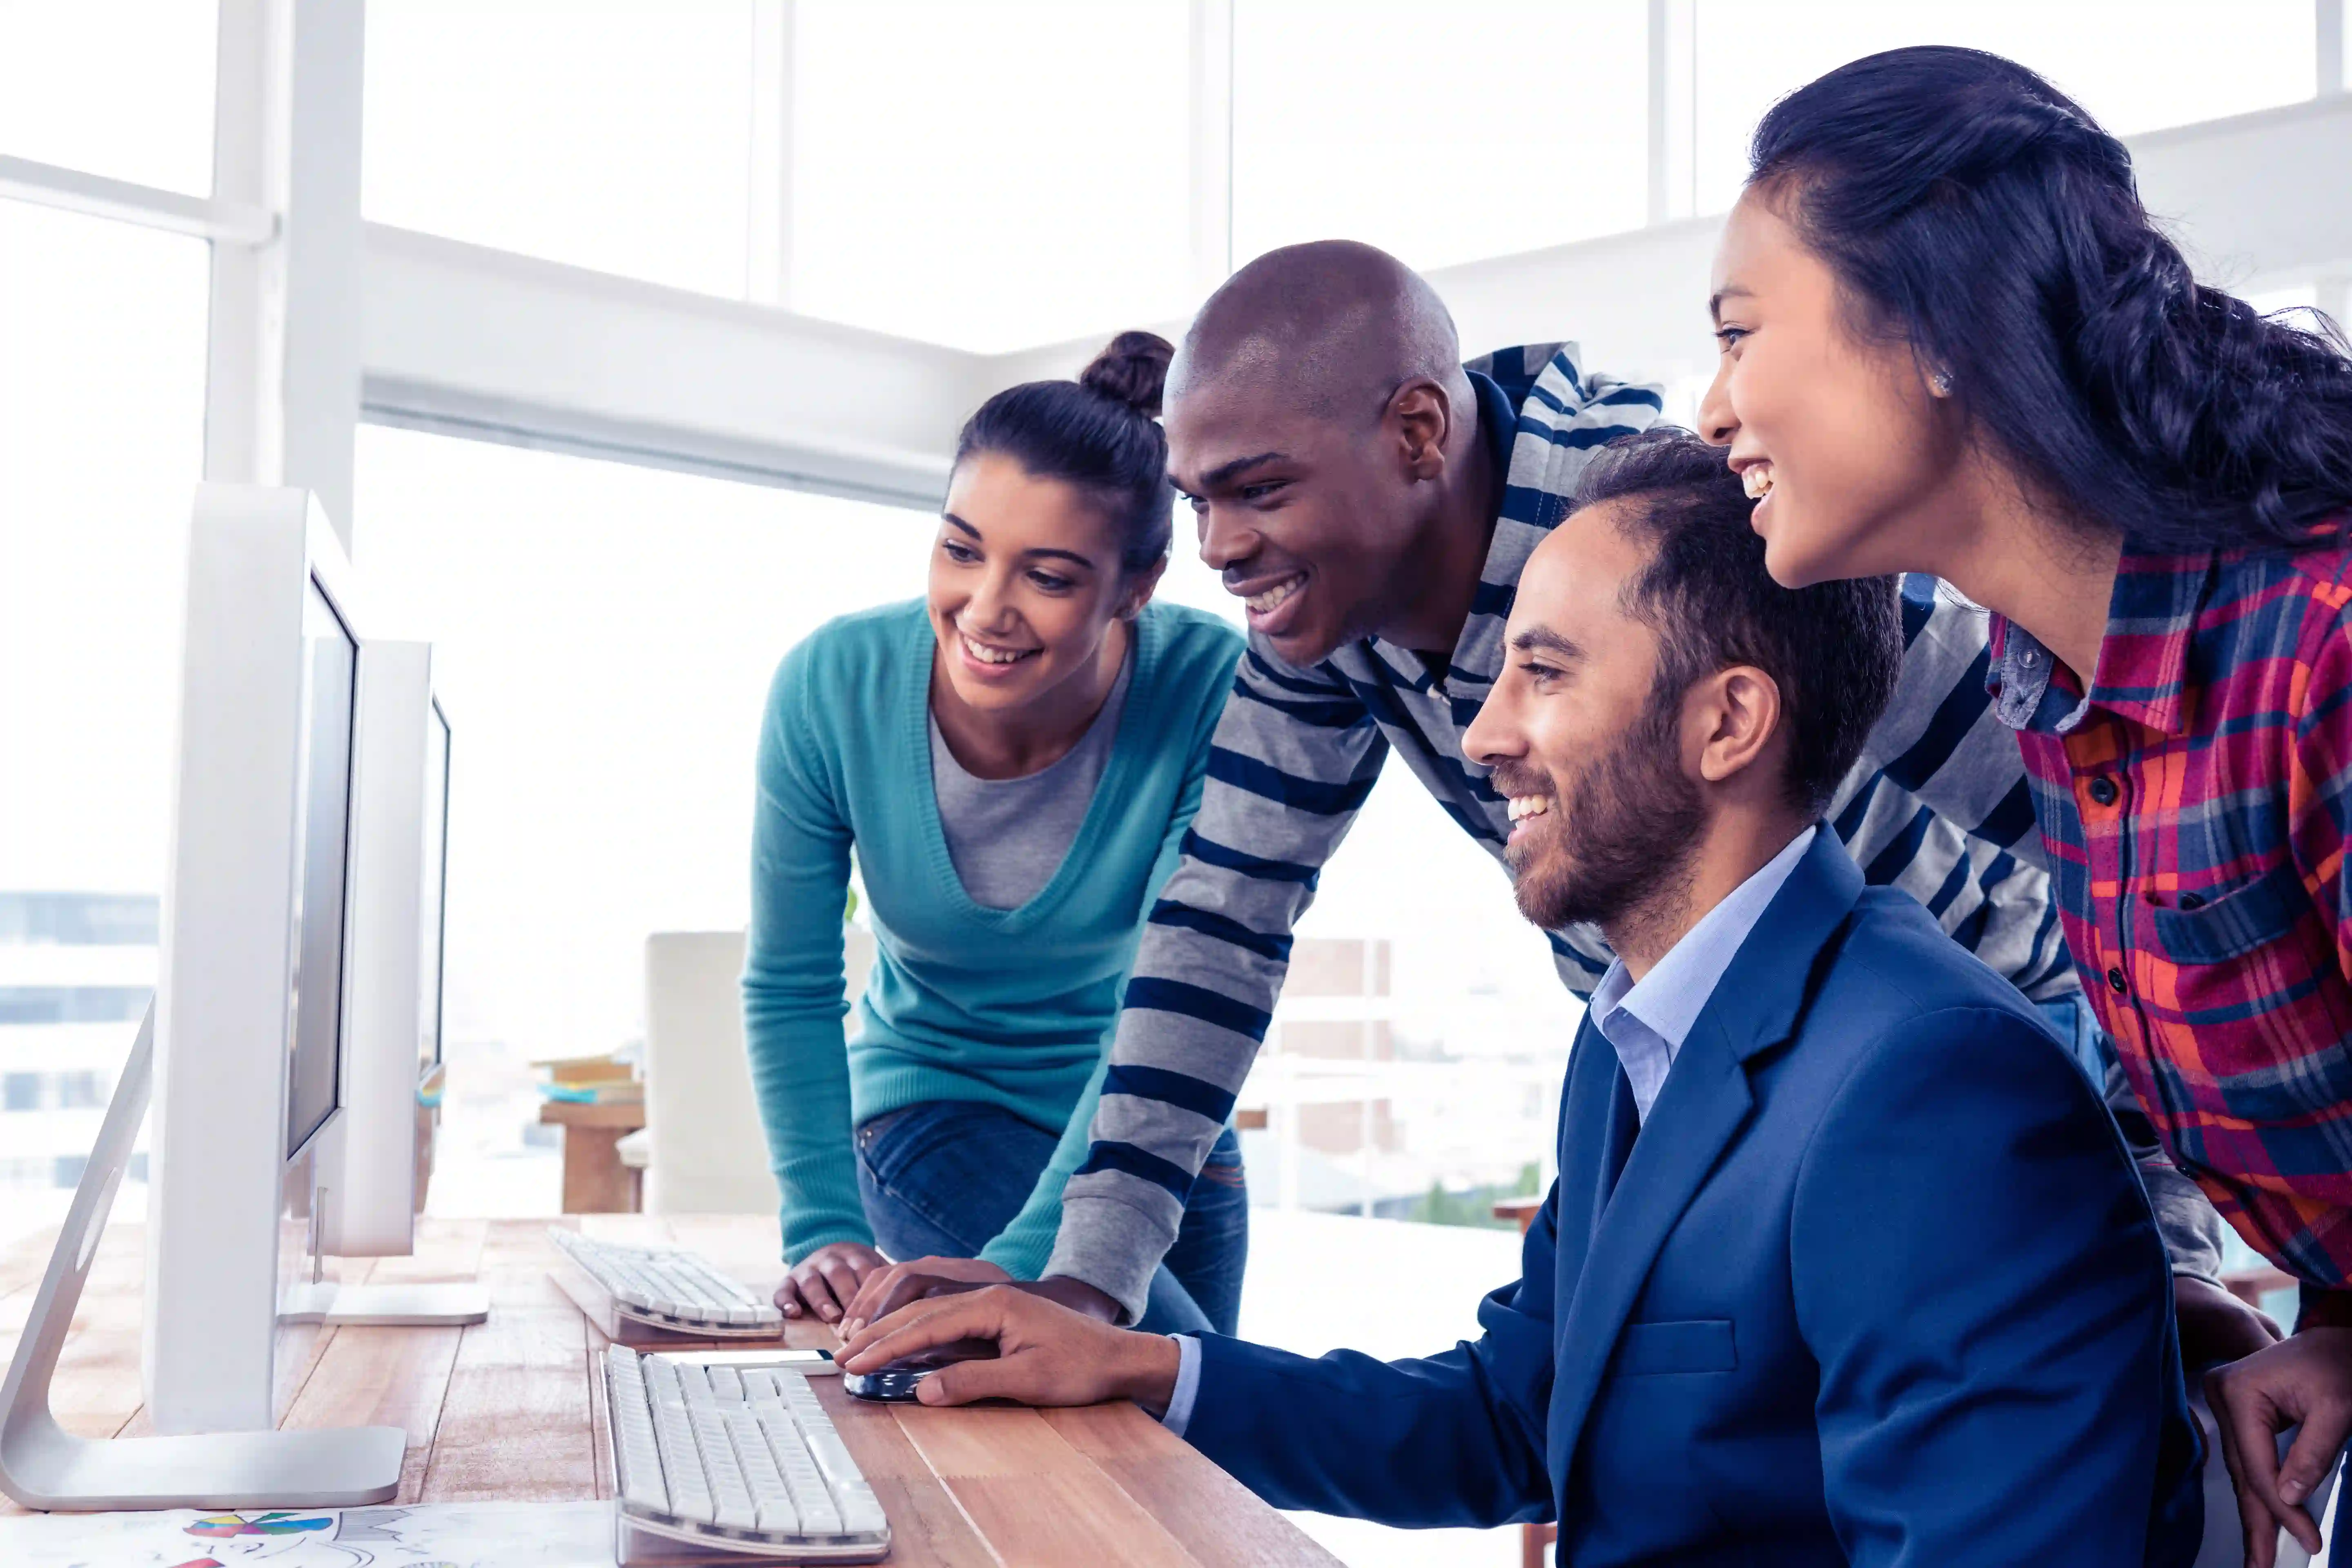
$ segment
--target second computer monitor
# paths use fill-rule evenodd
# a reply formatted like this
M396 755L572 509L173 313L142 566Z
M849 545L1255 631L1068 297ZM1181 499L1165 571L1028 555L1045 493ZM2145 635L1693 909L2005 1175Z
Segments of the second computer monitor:
M342 1112L320 1152L319 1246L325 1254L351 1257L405 1254L412 1250L415 1221L424 1205L440 1103L450 741L447 719L434 691L432 648L425 643L368 639L361 648L359 747L353 816L351 969Z

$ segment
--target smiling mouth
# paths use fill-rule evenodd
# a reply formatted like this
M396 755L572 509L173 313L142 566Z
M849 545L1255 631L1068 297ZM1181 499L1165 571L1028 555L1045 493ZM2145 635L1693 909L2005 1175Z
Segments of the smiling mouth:
M1525 821L1549 814L1554 803L1553 797L1546 795L1513 795L1507 798L1507 807L1508 817L1515 828Z
M1244 598L1245 608L1253 614L1262 616L1269 614L1295 595L1304 584L1305 575L1302 572Z
M959 633L964 651L975 661L988 665L1007 666L1019 662L1042 651L1038 648L1015 649L997 647L979 642L969 636Z
M1752 500L1760 500L1770 493L1774 486L1773 466L1768 459L1752 464L1741 470L1740 477L1746 495Z

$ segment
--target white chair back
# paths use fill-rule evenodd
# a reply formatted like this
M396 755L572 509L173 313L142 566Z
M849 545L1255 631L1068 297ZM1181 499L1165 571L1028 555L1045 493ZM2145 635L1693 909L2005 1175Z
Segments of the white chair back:
M644 1208L650 1213L775 1213L780 1200L751 1082L743 1035L740 981L746 936L739 931L656 932L646 939L646 1029L644 1070L649 1153L644 1193ZM863 928L845 929L845 969L848 997L862 995L873 959L873 937Z

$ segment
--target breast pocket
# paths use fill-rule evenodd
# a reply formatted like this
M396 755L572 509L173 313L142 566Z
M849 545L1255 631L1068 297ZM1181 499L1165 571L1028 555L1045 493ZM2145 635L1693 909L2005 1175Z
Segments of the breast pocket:
M1725 1319L1641 1321L1628 1323L1621 1335L1613 1363L1614 1373L1621 1377L1720 1373L1734 1371L1738 1366L1733 1322Z
M2292 931L2309 901L2295 864L2285 858L2252 881L2193 908L2158 908L2151 910L2152 928L2158 946L2173 963L2182 965L2218 964L2244 956Z
M2283 858L2261 875L2195 908L2145 908L2143 936L2174 967L2168 983L2138 994L2137 1001L2159 1030L2152 1048L2166 1061L2168 1088L2201 1117L2263 1123L2331 1112L2352 1090L2352 1056L2345 1044L2352 1006L2336 967L2332 931L2313 906L2292 858ZM2182 1046L2193 1036L2193 1053Z

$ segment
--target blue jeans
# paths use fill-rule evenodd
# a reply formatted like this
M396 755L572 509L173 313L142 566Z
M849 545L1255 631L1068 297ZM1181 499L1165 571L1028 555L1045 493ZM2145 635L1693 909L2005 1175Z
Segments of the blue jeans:
M2114 1064L2113 1045L2098 1025L2095 1013L2077 994L2034 1004L2043 1018L2067 1044L2074 1058L2096 1089L2104 1097L2108 1068Z
M870 1120L856 1130L857 1173L863 1206L878 1247L892 1258L973 1257L1019 1214L1058 1143L1058 1137L993 1104L953 1100L919 1103ZM1248 1232L1248 1202L1238 1141L1229 1127L1219 1137L1192 1188L1176 1240L1153 1277L1140 1329L1156 1332L1212 1331L1228 1336L1235 1333Z

